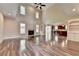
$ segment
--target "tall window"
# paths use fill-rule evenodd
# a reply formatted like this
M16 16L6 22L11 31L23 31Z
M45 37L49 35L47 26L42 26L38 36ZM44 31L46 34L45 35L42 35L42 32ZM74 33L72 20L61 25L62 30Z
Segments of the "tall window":
M37 20L38 18L39 20L39 12L36 12L35 16Z
M20 23L20 34L25 34L25 23Z
M51 40L51 26L47 25L46 24L45 32L45 36L46 40L45 38L46 42L50 40Z
M20 8L20 13L21 15L25 15L25 7L21 5Z
M36 32L39 33L39 25L36 25Z

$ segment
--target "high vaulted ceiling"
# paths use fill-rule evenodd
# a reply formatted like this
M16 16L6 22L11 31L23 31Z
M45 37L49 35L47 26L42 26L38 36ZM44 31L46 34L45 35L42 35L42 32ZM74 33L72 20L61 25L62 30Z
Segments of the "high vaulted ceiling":
M15 17L18 10L18 5L20 4L14 3L0 3L0 12L1 12L6 16L11 16Z
M79 15L79 4L77 3L57 3L59 4L53 3L42 3L46 5L46 7L43 7L43 11L51 7L52 6L56 6L54 5L60 6L61 10L62 8L63 13L64 13L68 16ZM4 3L2 4L1 2L0 7L0 12L4 12L2 13L7 14L7 12L9 16L10 13L13 14L14 17L15 15L18 10L18 8L19 4L17 3L13 3L7 4L9 3ZM72 10L74 7L76 10L74 13ZM35 3L30 4L33 5Z
M70 15L74 16L72 15L79 15L79 4L75 3L71 4L73 3L69 4L70 3L64 3L59 5L61 6L61 7L66 15L70 16ZM75 11L73 11L71 10L75 9Z
M59 6L63 11L66 15L70 16L71 15L75 15L73 14L79 15L79 3L57 3L59 4L52 3L51 3L44 4L47 6L43 8L43 12L45 9L52 7L50 6L54 6L55 8L55 5ZM71 10L73 9L75 8L77 10L74 12Z

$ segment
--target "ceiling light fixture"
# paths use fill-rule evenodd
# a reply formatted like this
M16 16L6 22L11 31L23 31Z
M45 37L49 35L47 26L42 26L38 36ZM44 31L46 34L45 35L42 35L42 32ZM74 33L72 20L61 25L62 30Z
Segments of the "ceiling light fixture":
M75 9L74 7L72 10L73 12L77 10Z

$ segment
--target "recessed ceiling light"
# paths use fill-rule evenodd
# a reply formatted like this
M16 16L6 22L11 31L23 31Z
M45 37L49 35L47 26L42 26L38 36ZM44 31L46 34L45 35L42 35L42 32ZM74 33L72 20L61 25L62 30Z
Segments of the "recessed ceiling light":
M73 12L77 10L75 9L74 7L72 10Z

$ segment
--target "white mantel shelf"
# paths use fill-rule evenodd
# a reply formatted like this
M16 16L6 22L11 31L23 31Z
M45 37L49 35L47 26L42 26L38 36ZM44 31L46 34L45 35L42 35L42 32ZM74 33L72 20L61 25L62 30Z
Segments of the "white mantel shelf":
M42 36L46 34L36 34L34 35L29 35L30 37L33 36Z
M59 29L57 30L52 30L55 31L68 31L63 29Z

